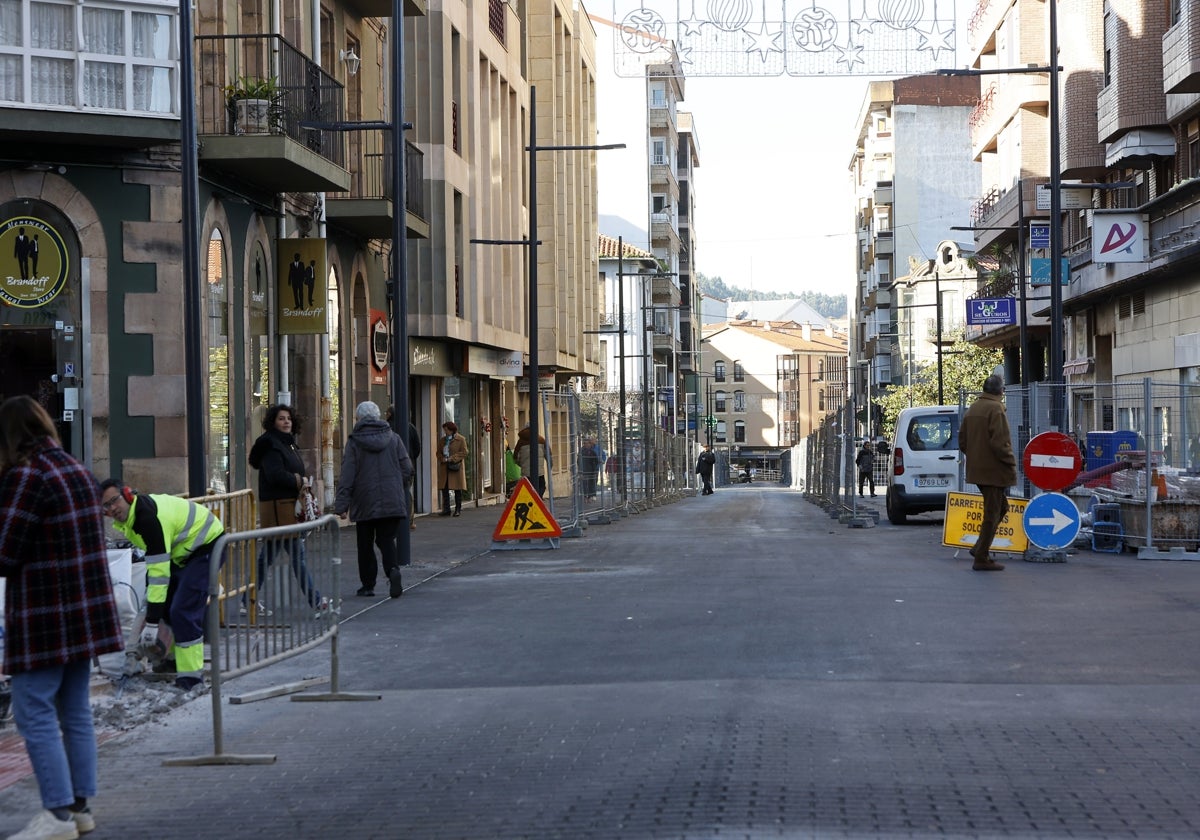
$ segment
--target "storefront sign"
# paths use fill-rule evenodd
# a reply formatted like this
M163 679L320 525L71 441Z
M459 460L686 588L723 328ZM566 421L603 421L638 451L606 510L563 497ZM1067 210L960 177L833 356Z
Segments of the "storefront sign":
M372 384L380 385L387 384L387 367L390 360L390 349L391 345L386 313L378 310L370 309L369 313L372 368Z
M69 267L69 257L65 242L57 230L44 221L33 217L16 217L0 223L0 300L10 306L27 309L41 307L56 297L66 285Z
M510 377L514 378L523 374L523 355L521 351L510 351L484 347L470 346L467 353L467 373L497 377Z
M457 375L450 363L450 355L446 346L442 343L421 339L409 339L409 376L448 377Z
M278 316L278 333L282 335L317 335L327 333L326 240L313 238L277 240L277 264L279 268L277 284Z
M1097 210L1093 217L1093 261L1097 263L1142 262L1146 260L1146 239L1149 228L1148 217L1144 214L1133 212L1106 212Z

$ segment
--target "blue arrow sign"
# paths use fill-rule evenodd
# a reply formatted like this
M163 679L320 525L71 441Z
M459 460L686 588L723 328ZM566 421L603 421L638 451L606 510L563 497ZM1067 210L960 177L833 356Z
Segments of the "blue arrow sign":
M975 326L1000 325L1009 325L1017 323L1014 302L1014 298L982 298L967 300L967 324Z
M1026 507L1023 518L1024 529L1030 542L1043 549L1050 550L1062 549L1070 546L1078 535L1081 523L1080 515L1073 501L1066 495L1059 493L1043 493L1033 498Z

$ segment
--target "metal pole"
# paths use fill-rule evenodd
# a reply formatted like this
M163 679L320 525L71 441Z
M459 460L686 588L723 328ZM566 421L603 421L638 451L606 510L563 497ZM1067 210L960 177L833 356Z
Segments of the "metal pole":
M539 489L540 460L542 455L539 445L539 428L540 424L538 398L539 365L538 284L537 245L538 238L537 193L537 157L536 86L530 85L529 193L530 199L529 224L529 265L528 269L529 285L528 293L529 369L529 411L530 445L533 449L530 460L530 480L535 491Z
M194 497L203 495L206 488L206 438L205 421L209 412L204 403L204 386L205 368L202 344L203 320L202 282L200 272L198 174L192 8L189 0L180 0L180 13L181 121L182 234L183 242L185 394L187 462L188 466L187 484L189 495Z
M1056 387L1052 396L1050 421L1053 429L1061 430L1064 424L1063 409L1063 350L1062 247L1060 136L1059 116L1060 108L1057 11L1057 0L1048 0L1049 80L1050 84L1048 113L1050 136L1050 249L1051 263L1049 369L1048 380Z
M407 315L407 253L406 169L404 122L404 57L403 0L392 0L391 56L392 60L392 114L391 137L393 226L390 262L393 296L391 332L393 337L391 368L391 386L394 409L393 416L394 428L408 448L409 441L409 371ZM403 527L397 531L397 562L403 567L411 564L411 537L409 528Z
M626 363L625 341L627 333L625 319L624 296L623 292L624 276L623 256L624 252L623 237L618 237L618 270L617 279L620 365L619 378L619 401L618 432L619 438L617 451L619 456L621 498L623 503L627 497L627 483L628 475L626 466L628 458L626 447Z
M1027 246L1025 235L1026 218L1024 214L1024 183L1021 182L1018 192L1018 217L1017 240L1018 257L1017 262L1017 281L1019 285L1019 294L1020 316L1019 330L1021 385L1028 388L1031 383L1027 331L1027 301L1025 268L1027 255Z
M936 312L937 369L938 387L938 405L944 405L943 355L942 338L943 325L942 302L940 291L940 270L936 265L934 271L935 286Z

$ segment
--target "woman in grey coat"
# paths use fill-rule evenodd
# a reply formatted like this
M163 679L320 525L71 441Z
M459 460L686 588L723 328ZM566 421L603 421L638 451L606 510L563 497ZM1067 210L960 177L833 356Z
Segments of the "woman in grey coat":
M358 404L355 413L356 424L347 441L333 512L346 519L347 513L356 524L358 562L361 586L355 594L365 597L373 597L378 567L373 547L379 546L384 572L388 579L390 597L397 598L403 594L400 570L396 553L396 537L398 529L407 515L406 483L413 475L413 464L402 440L382 418L378 404L369 401Z

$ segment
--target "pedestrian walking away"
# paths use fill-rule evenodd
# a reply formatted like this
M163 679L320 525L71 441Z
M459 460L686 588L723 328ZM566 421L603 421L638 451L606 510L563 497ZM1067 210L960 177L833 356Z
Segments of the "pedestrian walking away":
M862 497L865 483L869 483L871 491L871 496L875 496L874 463L875 455L870 441L864 441L863 445L856 458L856 463L858 470L858 495Z
M13 839L75 838L96 826L87 801L97 794L97 750L89 691L92 658L123 650L124 644L110 580L100 490L93 474L62 449L55 425L44 409L29 396L17 396L0 403L0 575L6 579L3 672L11 676L12 713L38 784L43 809Z
M355 522L359 572L361 586L356 594L363 597L373 597L378 567L374 547L379 548L384 573L389 582L389 595L396 599L404 593L396 548L396 535L407 516L406 485L413 475L413 465L403 440L382 417L377 403L366 401L359 404L355 411L355 425L346 443L333 512Z
M594 437L585 437L580 451L579 466L583 497L588 501L594 500L596 495L599 472L603 462L601 451Z
M437 478L441 501L440 516L457 516L461 515L462 495L467 486L465 470L465 460L469 452L465 437L459 433L457 423L448 420L442 424L443 435L440 439L437 453ZM454 504L451 508L452 494Z
M207 612L209 571L213 544L224 532L224 526L210 510L176 495L139 493L110 477L100 485L103 514L113 519L113 527L146 553L146 614L139 633L139 651L152 660L175 661L176 686L188 691L202 685L204 620ZM160 623L167 625L160 637Z
M268 407L262 422L264 433L257 438L248 456L248 464L258 472L258 506L260 527L265 528L296 524L296 502L305 489L311 490L311 479L306 476L305 467L297 442L302 423L290 405L279 404ZM328 610L329 600L321 596L306 566L305 539L298 537L285 540L261 540L257 561L255 597L259 612L269 616L272 612L262 596L268 570L283 549L290 555L291 568L311 608L319 614ZM247 612L243 602L242 611Z
M985 379L982 393L965 412L959 431L959 447L966 459L965 480L978 486L983 497L984 510L977 541L969 551L974 559L973 569L977 571L1001 571L1005 566L991 560L989 554L996 530L1008 511L1007 491L1016 481L1016 460L1011 441L1010 429L1003 400L1004 386L1002 377L994 374Z
M698 457L695 472L701 477L703 484L702 495L709 495L713 494L712 478L715 465L715 457L711 450L711 445L705 444L702 452Z

